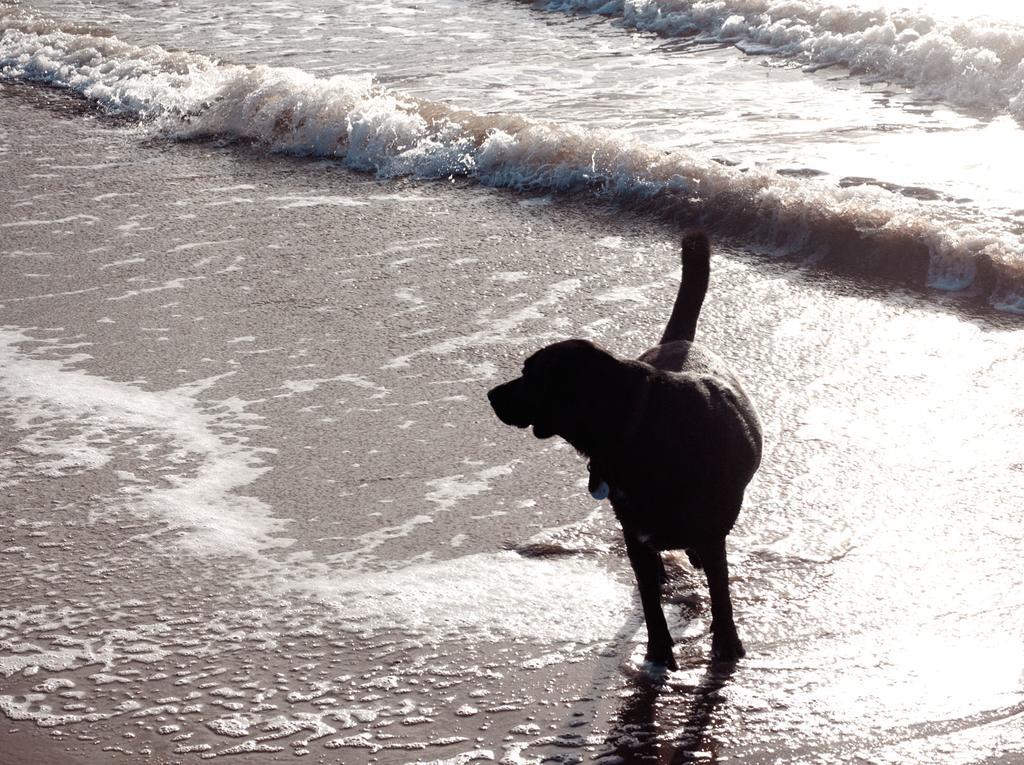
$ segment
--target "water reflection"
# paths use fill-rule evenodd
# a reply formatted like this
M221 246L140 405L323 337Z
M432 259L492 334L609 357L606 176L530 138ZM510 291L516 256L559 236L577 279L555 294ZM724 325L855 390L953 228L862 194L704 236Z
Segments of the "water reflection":
M695 761L717 763L719 746L713 734L716 712L726 699L720 692L730 681L736 669L736 663L710 663L697 685L666 684L663 679L645 675L638 675L633 682L632 693L624 699L618 714L618 722L610 731L608 739L612 752L626 762L653 762L669 765ZM666 731L668 724L673 729Z

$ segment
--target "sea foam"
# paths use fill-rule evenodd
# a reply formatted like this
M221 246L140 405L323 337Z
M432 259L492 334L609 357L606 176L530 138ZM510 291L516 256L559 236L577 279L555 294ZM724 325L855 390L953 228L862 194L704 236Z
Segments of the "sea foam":
M922 11L838 5L804 0L549 0L544 7L553 11L594 13L618 18L625 27L672 37L689 37L698 42L729 43L750 54L766 54L792 58L812 69L838 65L868 78L891 81L917 88L924 96L938 98L960 106L1013 114L1019 121L1024 119L1024 28L991 19L945 21Z
M227 64L199 54L133 46L109 36L67 30L3 10L0 43L0 71L8 78L45 83L78 93L109 112L138 119L140 128L180 140L221 138L254 143L280 153L340 159L347 167L384 177L407 176L430 179L464 176L492 186L593 197L653 213L687 224L703 224L718 234L735 235L787 254L826 260L843 269L890 276L943 289L972 288L1000 310L1024 312L1024 241L1011 222L987 220L978 225L963 210L937 201L926 203L872 186L837 188L821 180L786 177L767 167L733 168L699 152L681 150L665 153L616 133L567 125L546 124L515 115L483 115L404 95L376 84L369 75L320 77L296 68ZM680 3L692 11L698 4Z
M239 421L245 419L242 403L232 399L219 402L219 411L207 411L197 398L215 379L198 382L167 391L154 392L94 375L71 365L77 360L38 358L19 349L21 344L33 339L12 328L0 327L0 392L18 407L0 407L0 414L9 417L20 450L32 457L35 469L49 477L77 475L106 466L118 454L112 436L144 433L170 448L170 464L194 463L195 469L189 477L164 473L161 485L135 485L125 499L128 509L164 520L179 533L177 545L192 552L217 555L246 554L257 556L265 549L285 546L290 542L278 536L287 522L272 516L269 506L257 498L236 493L267 471L261 450L247 444L244 435L217 432L226 426L240 432Z

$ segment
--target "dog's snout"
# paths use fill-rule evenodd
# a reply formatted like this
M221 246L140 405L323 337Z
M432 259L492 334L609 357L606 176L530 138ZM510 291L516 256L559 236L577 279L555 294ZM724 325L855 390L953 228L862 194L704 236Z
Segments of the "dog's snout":
M518 378L500 385L488 391L487 396L492 408L501 421L508 425L522 428L528 426L531 421L529 409L523 392L522 378Z
M501 405L508 383L504 383L493 388L487 392L487 397L490 404L496 412Z
M493 408L500 396L500 388L504 386L497 386L487 392L487 398Z

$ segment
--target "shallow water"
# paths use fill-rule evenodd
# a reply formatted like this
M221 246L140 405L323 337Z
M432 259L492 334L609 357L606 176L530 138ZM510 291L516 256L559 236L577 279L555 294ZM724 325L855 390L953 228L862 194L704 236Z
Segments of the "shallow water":
M1020 614L1024 445L1020 433L1022 329L1011 317L769 262L747 249L720 245L699 335L732 362L758 403L766 425L767 454L729 544L734 596L748 655L731 673L707 667L707 590L683 560L674 562L670 620L682 669L659 684L637 663L643 649L639 608L612 514L586 495L586 468L568 447L504 428L490 413L483 393L538 345L569 334L588 337L626 355L638 354L659 334L678 279L675 231L611 206L495 191L465 182L376 181L331 162L266 156L255 148L139 141L138 131L81 112L63 93L3 89L0 130L6 187L3 211L0 371L3 609L0 613L0 699L9 761L195 760L239 753L253 763L308 755L336 763L599 761L1010 762L1024 753L1024 626Z
M997 6L972 6L997 20L963 22L961 8L844 16L815 3L635 3L591 5L451 2L418 4L35 2L0 6L0 121L5 203L0 221L0 493L4 610L0 611L0 697L7 759L284 759L306 754L338 762L588 761L1011 762L1024 756L1024 628L1020 607L1024 462L1021 327L1009 314L1021 310L1021 20ZM634 356L658 334L675 287L675 231L662 217L710 226L719 251L700 334L740 370L764 415L769 447L729 550L739 625L750 654L732 673L707 667L706 589L684 561L676 562L670 619L683 670L658 683L639 664L642 625L612 514L586 496L585 469L569 448L502 428L481 394L545 341L580 334ZM777 254L932 288L922 294L771 261ZM963 291L998 311L975 309L939 290Z

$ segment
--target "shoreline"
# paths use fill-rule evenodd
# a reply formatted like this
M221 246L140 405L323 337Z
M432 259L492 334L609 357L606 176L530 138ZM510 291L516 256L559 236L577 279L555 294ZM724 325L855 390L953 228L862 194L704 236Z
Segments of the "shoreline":
M613 133L594 133L588 171L577 133L552 134L553 126L503 116L487 131L477 123L486 118L425 101L405 117L428 120L429 130L414 140L428 142L439 124L448 124L473 145L467 154L439 175L429 151L404 157L398 148L353 145L337 156L351 136L330 150L302 140L304 119L286 111L278 116L273 136L256 131L238 133L234 122L192 125L188 120L145 139L151 146L172 145L254 146L253 161L270 158L336 163L341 172L380 174L400 183L409 178L445 183L441 177L451 169L448 181L524 194L527 199L550 198L562 203L614 208L650 221L644 228L684 228L696 225L707 229L713 237L743 251L760 253L764 258L824 271L839 278L853 277L878 287L906 287L939 303L948 300L1019 319L1024 316L1024 266L1014 258L995 227L989 233L936 225L927 206L908 208L875 193L849 197L848 186L899 188L870 178L839 178L837 188L779 170L751 167L734 172L733 163L682 151L664 154L640 145L623 144ZM104 106L59 83L7 82L0 87L56 110L58 114L79 113L113 125L150 125L147 118L124 113L118 103ZM375 129L386 132L398 128L383 123ZM345 92L343 100L369 96ZM296 133L291 144L284 135L289 129ZM406 113L396 107L394 119ZM978 243L991 233L988 245Z

